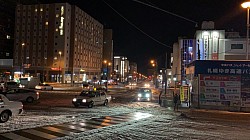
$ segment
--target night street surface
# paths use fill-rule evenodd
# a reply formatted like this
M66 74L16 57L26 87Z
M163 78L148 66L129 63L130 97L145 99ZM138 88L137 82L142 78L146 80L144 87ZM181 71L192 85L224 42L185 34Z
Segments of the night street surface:
M183 108L176 112L171 108L160 107L157 102L158 93L154 94L154 98L152 102L138 102L135 100L136 96L134 89L126 88L122 88L120 89L110 89L110 94L113 98L111 103L107 106L95 106L91 108L82 107L78 108L74 108L70 101L79 93L76 91L41 91L40 98L38 102L30 104L24 104L25 112L20 116L13 117L7 122L0 125L0 139L6 138L6 137L14 139L21 138L37 139L42 137L48 139L90 139L88 140L97 139L105 140L108 139L113 140L122 139L127 140L164 139L241 139L239 140L249 139L250 135L250 113L234 112L210 110L202 110ZM86 121L96 125L91 129L81 128ZM109 122L96 123L95 120L101 120L104 118L114 118L115 120L110 119ZM71 127L66 129L66 125Z

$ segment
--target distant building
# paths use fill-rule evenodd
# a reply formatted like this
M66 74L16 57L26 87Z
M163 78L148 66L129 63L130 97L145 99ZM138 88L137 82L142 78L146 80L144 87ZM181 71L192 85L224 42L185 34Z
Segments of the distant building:
M103 41L103 61L107 61L107 63L110 63L110 66L108 66L108 78L110 78L110 77L113 72L113 57L114 59L113 54L113 36L112 29L104 29L103 36L104 36L103 39L104 43ZM103 73L107 71L107 69L106 64L103 63L102 71Z
M137 64L134 62L129 62L129 69L128 80L133 81L138 81L136 80L140 78L137 70Z
M137 70L137 64L134 62L130 62L129 65L130 69L129 67L129 73L131 74L139 72Z
M115 76L114 74L114 79L120 82L125 82L127 81L127 77L129 72L129 62L127 58L128 57L120 56L114 56L114 70Z
M17 74L39 76L46 81L69 83L91 80L95 77L99 77L101 72L103 53L103 25L76 6L72 6L67 3L57 3L53 4L22 5L17 5L16 12L15 44L14 53L14 71L16 77L21 76Z

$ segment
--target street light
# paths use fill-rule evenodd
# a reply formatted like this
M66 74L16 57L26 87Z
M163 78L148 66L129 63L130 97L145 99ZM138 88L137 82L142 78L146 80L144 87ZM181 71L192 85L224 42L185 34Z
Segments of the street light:
M24 56L24 51L23 53L24 49L23 51L25 44L26 43L22 43L21 46L22 46L21 51L21 66L20 70L22 73L20 73L20 78L21 78L23 73L24 73L24 69L23 62L24 64L23 60Z
M107 73L106 76L106 84L105 82L106 92L108 88L108 81L109 69L108 71L109 68L107 67L111 66L111 62L109 62L106 60L104 60L104 64L106 64Z
M247 37L246 44L246 54L247 52L246 56L246 60L248 60L248 52L249 38L249 14L250 2L245 2L241 4L242 7L247 9L247 26L246 24L247 28L247 36L246 39Z
M59 71L57 72L59 72L58 76L59 74L58 79L59 84L60 82L60 72L61 66L60 68L61 62L61 57L62 53L63 52L59 51L60 58L59 59Z
M155 60L151 60L150 62L152 66L153 68L154 66L154 73L153 77L154 75L153 81L155 85L156 89L157 87L157 66L158 66L156 61Z
M173 78L174 82L174 90L176 90L176 83L177 79L176 74Z
M44 61L43 66L43 75L42 79L43 81L41 82L44 82L45 72L44 71L47 69L44 68L45 66L45 61L47 61L47 57L44 57Z

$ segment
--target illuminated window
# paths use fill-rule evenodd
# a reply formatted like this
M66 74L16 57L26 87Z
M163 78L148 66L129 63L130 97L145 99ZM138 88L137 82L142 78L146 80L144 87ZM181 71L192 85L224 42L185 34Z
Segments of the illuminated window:
M35 12L37 12L37 9L35 9Z
M48 21L44 24L47 25L48 25Z
M43 11L43 8L41 8L40 11Z
M57 33L58 29L57 27L55 31L56 31Z
M5 37L8 39L10 39L10 36L8 35Z
M56 14L57 19L59 16L59 14Z

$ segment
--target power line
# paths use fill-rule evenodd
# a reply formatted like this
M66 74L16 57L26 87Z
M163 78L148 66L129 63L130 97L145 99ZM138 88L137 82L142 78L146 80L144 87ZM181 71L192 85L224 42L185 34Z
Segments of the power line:
M142 30L134 24L127 19L117 11L110 5L104 0L101 0L114 11L126 21L131 25L141 32L142 33L150 38L160 44L167 47L172 48L172 47L161 42L149 35Z
M136 0L132 0L135 2L145 5L150 7L164 12L177 17L185 20L191 22L195 24L195 28L196 27L198 26L198 22L195 21L187 18L179 15L165 10L155 6Z

